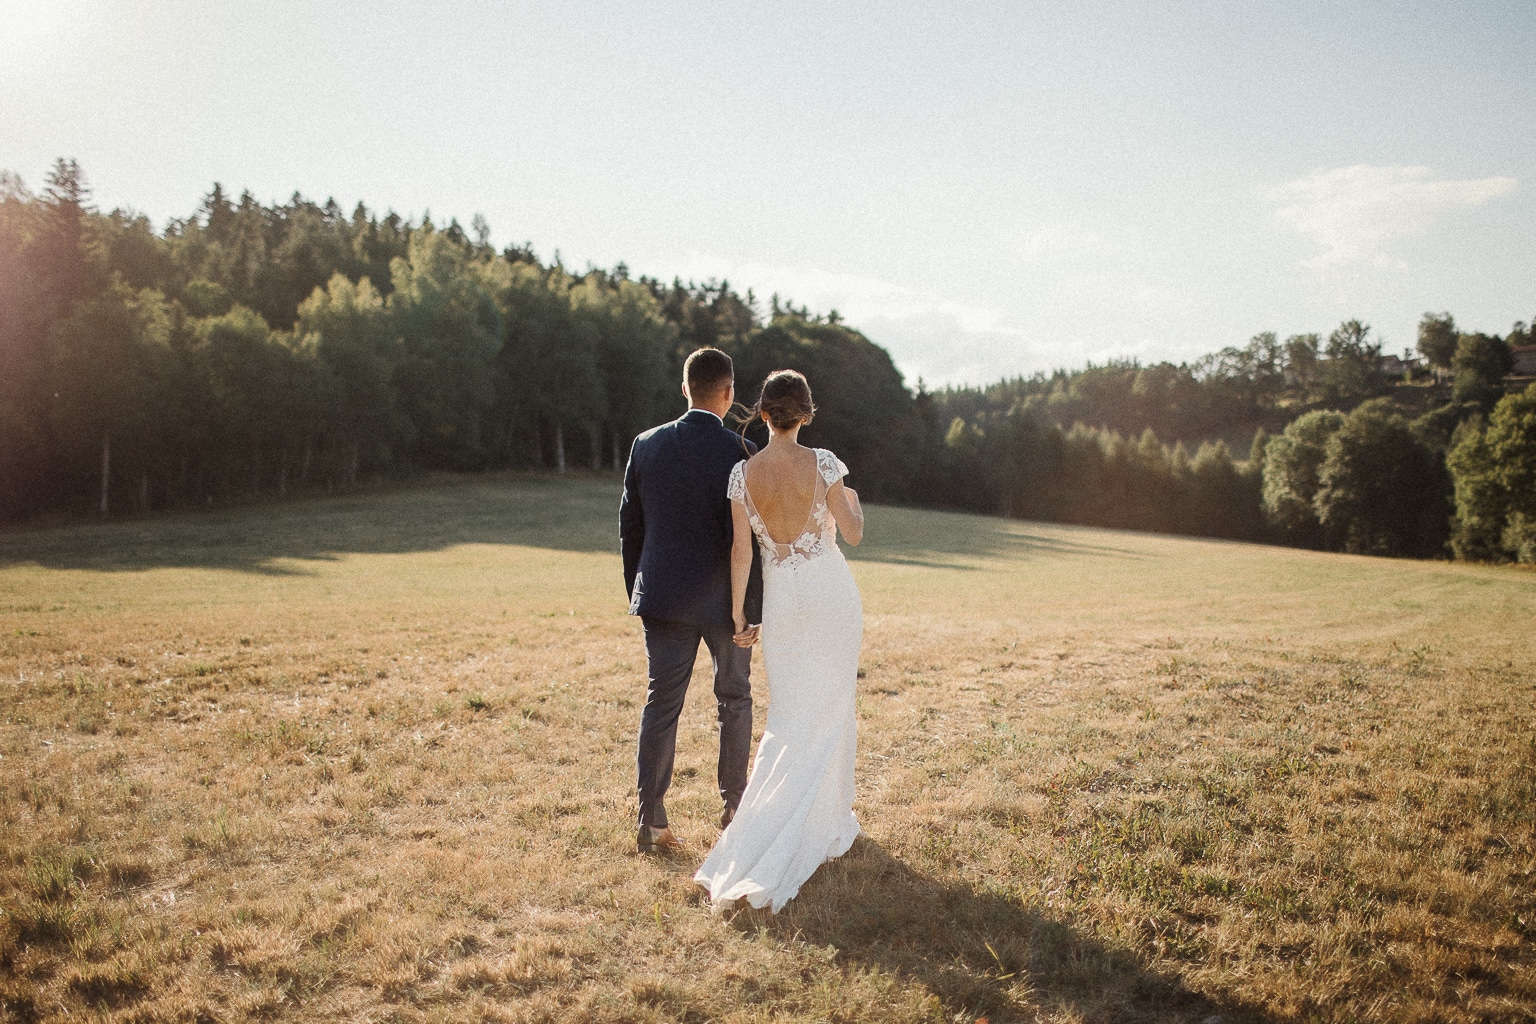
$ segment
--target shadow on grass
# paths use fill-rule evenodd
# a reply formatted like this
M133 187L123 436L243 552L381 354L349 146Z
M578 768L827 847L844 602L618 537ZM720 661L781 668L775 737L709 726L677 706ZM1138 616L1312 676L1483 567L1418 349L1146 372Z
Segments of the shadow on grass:
M1215 1000L1186 989L1177 977L1145 967L1133 954L1112 948L1074 928L1000 896L922 876L865 836L842 858L822 866L792 902L778 915L745 907L731 918L732 927L749 936L763 929L782 941L798 940L835 948L842 962L918 981L939 999L947 1015L958 1013L988 1017L992 1022L1035 1019L1037 1010L1066 1011L1075 1020L1142 1022L1267 1022L1273 1018L1248 1006ZM1032 1007L1017 1001L1025 992Z
M421 552L468 544L514 545L578 552L617 553L619 481L610 475L551 476L506 474L491 476L449 476L368 493L264 503L210 511L192 511L104 523L90 523L0 532L0 567L33 563L47 568L126 571L160 568L218 568L277 575L304 574L303 562L330 560L348 554ZM990 517L889 507L870 508L870 536L862 546L847 549L852 559L966 571L980 568L975 562L997 557L1015 559L1044 554L1123 558L1147 557L1135 551L1072 539L1070 527L1046 536L1026 524Z
M110 523L88 524L0 533L0 566L35 564L50 568L127 571L161 568L218 568L279 575L303 574L304 567L283 562L326 561L348 554L421 552L468 544L518 545L581 552L617 552L618 482L611 478L588 476L565 478L507 475L490 477L451 477L369 493L268 503L203 512L188 512Z
M869 509L869 535L862 545L847 549L849 560L872 561L950 569L975 569L981 566L965 563L967 559L985 560L996 557L1015 559L1038 555L1070 555L1105 558L1138 559L1149 557L1142 552L1074 538L1076 527L1051 527L1055 536L1040 533L1038 524L972 514L877 506ZM1101 539L1103 531L1083 535Z

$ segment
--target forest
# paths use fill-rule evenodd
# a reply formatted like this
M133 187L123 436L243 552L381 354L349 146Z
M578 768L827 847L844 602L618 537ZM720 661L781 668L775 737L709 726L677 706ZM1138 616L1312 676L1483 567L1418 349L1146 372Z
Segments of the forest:
M737 291L727 281L663 282L619 266L576 271L523 245L494 250L484 218L441 224L301 197L270 206L214 185L191 215L157 228L140 213L96 210L80 166L59 159L36 195L15 174L0 173L0 520L79 514L123 515L282 497L432 471L621 469L635 434L681 413L680 363L697 346L719 346L736 360L738 396L749 400L769 370L791 366L809 376L820 411L802 439L838 451L867 499L1043 520L1273 542L1378 555L1536 561L1536 385L1512 376L1515 350L1533 344L1532 326L1517 322L1504 337L1459 331L1450 313L1425 313L1415 360L1384 356L1368 325L1350 319L1325 335L1260 335L1187 364L1119 362L939 391L905 381L886 351L831 312Z

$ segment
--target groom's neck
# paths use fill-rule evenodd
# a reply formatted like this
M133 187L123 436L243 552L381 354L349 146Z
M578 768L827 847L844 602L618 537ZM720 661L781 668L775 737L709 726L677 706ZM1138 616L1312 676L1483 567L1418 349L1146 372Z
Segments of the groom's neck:
M711 399L699 400L690 400L689 409L698 409L708 412L723 420L730 407L729 391L715 396Z

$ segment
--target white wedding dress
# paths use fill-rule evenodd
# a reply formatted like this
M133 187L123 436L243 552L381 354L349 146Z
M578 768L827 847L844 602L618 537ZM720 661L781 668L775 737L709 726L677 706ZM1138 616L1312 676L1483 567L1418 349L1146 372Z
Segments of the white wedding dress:
M737 463L729 479L728 498L743 504L761 549L763 568L762 648L770 695L767 722L740 807L694 877L708 890L715 911L740 898L777 913L821 864L846 852L861 830L853 812L856 729L855 691L862 636L862 606L856 583L836 541L836 525L826 503L827 488L847 473L847 468L829 451L815 448L817 475L810 513L800 535L787 545L772 540L746 488L745 463Z

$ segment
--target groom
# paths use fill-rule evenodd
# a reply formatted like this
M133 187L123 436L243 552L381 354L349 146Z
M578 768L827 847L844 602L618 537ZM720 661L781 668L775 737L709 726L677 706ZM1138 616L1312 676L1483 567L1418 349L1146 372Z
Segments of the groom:
M690 408L681 418L645 431L634 442L626 471L620 509L620 541L630 614L641 616L647 652L649 685L641 721L638 748L639 827L636 846L641 853L673 853L682 848L669 829L664 797L672 779L677 724L701 639L712 657L720 737L717 784L725 806L719 823L723 829L732 818L746 786L752 728L750 650L734 643L730 591L730 558L734 521L726 493L731 469L757 449L722 423L735 398L733 361L722 351L705 347L692 353L685 362L682 389ZM748 622L760 621L761 568L754 559L747 597Z

